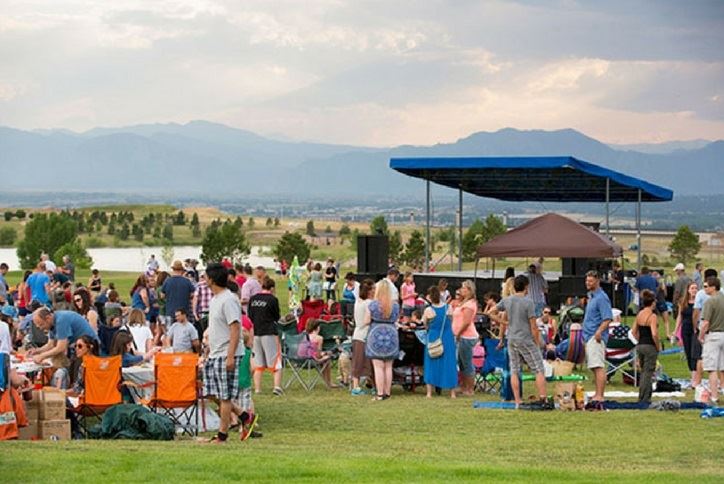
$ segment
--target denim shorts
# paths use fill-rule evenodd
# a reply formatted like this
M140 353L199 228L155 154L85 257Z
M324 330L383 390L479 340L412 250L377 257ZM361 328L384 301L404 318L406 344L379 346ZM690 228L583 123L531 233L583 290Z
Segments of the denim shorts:
M475 370L472 359L473 357L473 349L478 340L475 338L460 338L457 345L458 357L458 365L461 373L465 376L472 376L475 374Z

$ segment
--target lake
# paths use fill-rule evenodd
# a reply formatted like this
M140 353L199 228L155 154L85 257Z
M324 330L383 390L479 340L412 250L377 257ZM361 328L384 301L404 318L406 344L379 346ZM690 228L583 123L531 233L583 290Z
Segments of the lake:
M154 254L162 269L168 269L167 265L161 258L163 247L138 247L134 248L92 248L87 250L93 261L93 267L102 270L139 272L145 270L146 264L151 254ZM261 265L268 268L273 268L273 257L259 255L260 251L269 251L270 247L262 246L255 246L251 248L251 254L243 260L253 266ZM173 260L177 259L182 260L189 258L200 260L201 246L179 246L174 248ZM0 248L0 262L6 262L12 270L19 270L20 267L15 248ZM62 261L54 261L57 265Z

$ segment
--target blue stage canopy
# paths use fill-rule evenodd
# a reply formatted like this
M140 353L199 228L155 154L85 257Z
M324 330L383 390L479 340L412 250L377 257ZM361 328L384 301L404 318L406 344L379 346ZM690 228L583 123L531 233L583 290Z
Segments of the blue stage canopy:
M609 180L609 201L614 202L637 202L640 189L642 202L670 201L673 197L673 191L636 178L571 157L498 157L438 158L392 158L389 167L401 173L480 196L509 201L588 202L606 202L606 180Z

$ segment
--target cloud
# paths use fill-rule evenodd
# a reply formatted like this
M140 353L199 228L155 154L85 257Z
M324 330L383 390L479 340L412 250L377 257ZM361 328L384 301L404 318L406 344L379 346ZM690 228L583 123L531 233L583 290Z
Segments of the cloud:
M265 133L281 133L292 138L381 145L451 141L477 131L506 127L555 129L573 127L605 141L632 142L671 138L724 138L724 2L536 1L409 0L404 2L321 0L298 1L162 0L151 2L142 0L35 0L8 4L0 14L0 123L23 128L62 127L76 129L147 122L209 119Z

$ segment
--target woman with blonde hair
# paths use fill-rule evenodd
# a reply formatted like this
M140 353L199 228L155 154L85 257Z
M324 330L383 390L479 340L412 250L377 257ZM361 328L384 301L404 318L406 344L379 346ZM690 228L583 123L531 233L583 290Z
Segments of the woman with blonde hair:
M458 354L458 363L462 377L461 391L463 395L473 395L475 369L472 361L473 355L473 349L479 338L474 322L475 316L477 312L476 289L472 280L465 280L459 289L461 297L461 302L453 309L453 319L452 328L457 342Z
M390 284L382 283L376 286L374 301L369 304L367 313L364 320L369 326L365 351L366 355L372 362L374 370L375 384L377 393L373 400L377 401L389 399L391 391L393 362L399 355L399 339L397 329L395 324L399 317L400 311L399 303L392 300Z

